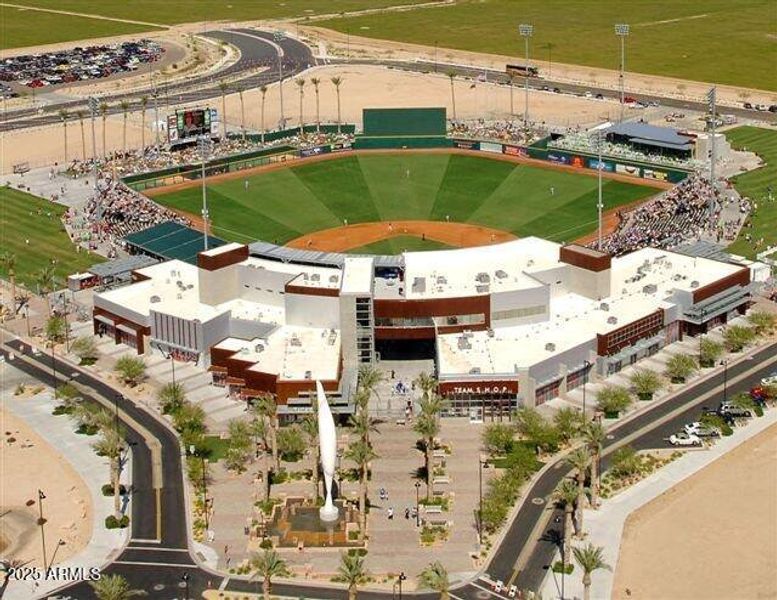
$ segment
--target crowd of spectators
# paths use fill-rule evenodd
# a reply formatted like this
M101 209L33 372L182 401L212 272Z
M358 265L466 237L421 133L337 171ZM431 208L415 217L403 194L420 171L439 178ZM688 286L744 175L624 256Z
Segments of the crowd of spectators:
M451 121L451 126L449 132L450 136L512 144L527 145L532 143L544 136L547 132L546 123L530 123L527 130L522 121L488 121L481 119L472 121Z
M685 242L697 239L704 233L715 234L720 231L718 225L722 207L720 192L711 186L708 180L698 175L693 175L664 194L628 213L619 213L620 222L615 232L603 239L603 246L602 250L615 256L622 255L646 246L669 249ZM710 216L710 201L713 201L713 212ZM596 247L596 241L590 245Z
M620 158L628 160L633 160L670 167L677 167L687 169L693 169L701 167L702 163L695 159L642 152L628 145L614 143L602 138L602 152L603 156ZM548 148L563 150L584 152L590 154L598 154L598 143L597 136L588 132L581 132L571 132L548 143Z
M101 78L116 74L134 71L143 64L158 61L165 50L157 43L146 39L135 41L122 42L117 44L76 47L61 51L39 54L10 56L0 62L0 80L17 82L28 87L38 87Z

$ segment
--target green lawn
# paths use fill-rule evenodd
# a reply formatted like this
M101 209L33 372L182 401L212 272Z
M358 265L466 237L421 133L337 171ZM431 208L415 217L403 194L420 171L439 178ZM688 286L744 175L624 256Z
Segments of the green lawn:
M519 23L534 24L530 55L547 66L548 61L617 69L620 61L619 44L613 28L615 23L628 23L632 27L627 42L626 69L636 72L773 90L777 90L777 69L766 66L775 52L775 26L777 15L774 0L653 0L576 0L459 0L453 6L326 20L315 24L355 35L431 45L437 42L440 48L451 48L516 56L518 62L524 54L524 45L516 30ZM440 51L439 60L445 61L444 51Z
M351 223L413 219L467 222L512 232L520 237L534 235L558 241L570 241L594 230L596 222L597 181L595 177L470 156L439 154L405 153L401 154L367 154L295 166L265 173L250 178L248 191L242 178L208 186L209 210L213 220L213 234L226 239L247 242L259 239L280 244L310 232L341 226L346 218ZM657 190L634 184L606 180L603 190L605 209L652 196ZM200 211L201 193L198 187L154 197L161 203L195 214Z
M338 0L334 3L327 0L287 0L283 2L267 2L259 0L236 0L232 2L213 0L191 0L187 2L161 2L157 0L104 0L98 3L91 0L20 0L20 5L81 13L119 19L125 19L165 25L204 21L239 21L336 13L404 4L414 4L425 0ZM26 11L4 6L0 10L0 49L109 36L150 30L154 27L112 21Z
M728 249L733 253L743 255L753 258L756 253L755 247L744 239L744 233L750 233L753 239L765 238L765 245L759 251L777 243L777 200L769 202L767 188L770 184L773 188L773 197L777 199L777 131L749 126L741 126L726 132L727 138L736 149L746 149L756 153L765 161L765 167L736 176L731 180L739 193L750 198L758 203L758 210L752 218L753 229L743 230L742 234Z
M16 256L16 282L35 291L35 275L54 259L56 276L63 287L67 275L86 270L89 266L105 260L101 257L87 252L77 252L65 231L60 218L65 211L64 207L41 198L6 187L0 187L0 253L9 252ZM7 278L7 273L0 264L0 277ZM39 207L43 214L36 214Z
M410 235L402 235L386 239L359 247L348 251L349 253L366 254L394 255L403 253L403 252L440 250L449 248L451 247L443 243L432 240L426 240Z
M57 43L91 38L123 35L155 29L151 27L127 23L20 9L2 5L0 9L0 49L19 48L35 45Z

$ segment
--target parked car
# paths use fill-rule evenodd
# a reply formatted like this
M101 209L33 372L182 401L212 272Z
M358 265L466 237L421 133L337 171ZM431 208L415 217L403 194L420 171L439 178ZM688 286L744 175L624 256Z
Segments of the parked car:
M598 92L595 96L595 98L599 100L603 100L604 98L603 94L599 93Z
M503 581L499 580L495 582L493 587L495 592L499 593L500 592L501 592L504 586Z
M560 94L561 92L560 88L556 87L554 87L552 91L555 93Z
M729 415L735 418L749 418L753 416L751 410L737 407L728 402L721 403L719 410L719 413Z
M705 426L699 422L695 422L684 425L684 432L689 435L694 435L701 438L708 437L719 437L720 433L717 429Z
M752 110L754 108L752 104L749 102L744 102L743 104L743 108Z
M669 441L673 446L701 446L702 442L701 438L696 435L688 434L683 432L670 436Z
M755 402L761 406L765 406L766 402L771 399L770 395L765 388L760 386L756 386L751 389L749 393L754 402Z
M777 113L777 104L774 104L769 106L769 112L776 113Z
M517 594L517 586L515 585L511 585L508 592L508 597L513 598L515 598Z

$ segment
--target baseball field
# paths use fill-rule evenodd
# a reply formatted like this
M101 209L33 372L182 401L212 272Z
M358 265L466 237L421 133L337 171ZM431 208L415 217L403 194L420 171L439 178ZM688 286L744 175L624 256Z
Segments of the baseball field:
M245 177L238 176L212 183L208 188L208 202L214 236L245 243L258 239L280 244L292 243L313 232L335 229L344 241L332 249L355 250L366 244L346 228L361 223L375 223L387 229L377 238L371 238L368 250L375 252L400 252L404 249L434 249L433 241L447 245L445 237L436 234L448 224L468 224L474 229L485 230L485 243L502 239L502 231L510 238L534 235L558 241L571 241L589 233L596 228L597 178L561 170L458 154L401 152L397 153L369 153L272 169ZM605 210L639 201L657 193L656 189L622 181L606 180L602 186ZM154 194L155 201L191 215L198 215L201 205L201 188L195 186L167 193ZM429 222L428 231L415 225L405 230L403 223L412 221ZM412 242L406 232L418 239Z
M35 196L6 187L0 187L0 254L9 253L16 258L15 269L17 283L34 290L36 274L49 264L54 264L56 277L62 285L67 275L85 270L93 264L105 261L102 257L86 252L78 252L63 227L61 219L66 207ZM0 262L0 277L7 279L8 275L6 268Z
M725 133L735 149L745 149L756 153L764 160L764 166L756 170L733 177L731 181L739 193L750 198L759 206L751 215L752 228L743 230L736 242L728 248L731 252L752 258L767 247L777 245L777 130L742 125ZM763 238L765 243L758 248L744 238L749 233L754 241ZM770 185L772 200L769 199L769 189Z

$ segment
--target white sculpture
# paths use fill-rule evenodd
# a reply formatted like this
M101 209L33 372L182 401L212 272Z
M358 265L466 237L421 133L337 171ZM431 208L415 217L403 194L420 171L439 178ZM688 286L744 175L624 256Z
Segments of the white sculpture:
M335 521L338 517L338 508L333 504L332 495L332 482L335 470L337 445L335 423L321 383L316 381L318 416L318 432L322 470L324 475L326 493L325 504L319 510L321 521Z

